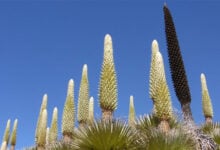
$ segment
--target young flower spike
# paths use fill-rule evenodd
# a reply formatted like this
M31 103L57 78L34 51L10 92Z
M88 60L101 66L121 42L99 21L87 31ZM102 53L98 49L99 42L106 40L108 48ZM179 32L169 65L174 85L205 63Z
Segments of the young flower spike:
M79 124L79 125L83 125L87 123L88 117L89 98L89 90L88 73L88 68L86 64L83 67L81 83L80 84L79 94L78 101L78 110L77 117Z
M105 37L104 44L104 55L101 73L99 85L99 104L102 110L102 119L106 121L112 120L113 115L113 111L117 108L117 80L114 62L113 53L112 39L110 35L108 33Z
M41 150L45 149L46 142L46 138L47 124L47 109L44 109L42 113L41 122L39 128L39 130L37 142L37 149L40 150Z
M94 99L92 96L89 101L89 119L90 123L93 123L94 121Z
M53 111L52 119L51 124L51 126L49 132L49 137L48 138L49 144L54 142L57 141L58 133L58 111L56 106Z
M128 123L130 126L134 126L135 124L135 119L136 117L134 105L134 100L133 96L130 96L129 110L129 117L128 120L129 118Z
M6 141L7 146L8 145L10 134L10 124L11 120L9 119L8 119L7 123L4 134L2 142Z
M39 114L36 128L35 135L35 142L37 142L38 135L40 123L41 123L42 113L44 109L47 109L47 104L48 98L47 94L44 94L43 97L41 106Z
M201 80L202 94L202 101L203 113L205 117L206 123L212 123L213 114L213 110L211 100L209 94L208 88L207 87L206 78L204 74L202 72L201 76Z
M10 143L11 145L11 150L15 150L16 141L17 133L17 127L18 121L19 120L15 119L12 132L11 137Z
M74 130L75 114L74 97L74 82L71 78L68 85L68 88L67 95L63 111L62 122L62 131L64 142L70 142L73 136Z

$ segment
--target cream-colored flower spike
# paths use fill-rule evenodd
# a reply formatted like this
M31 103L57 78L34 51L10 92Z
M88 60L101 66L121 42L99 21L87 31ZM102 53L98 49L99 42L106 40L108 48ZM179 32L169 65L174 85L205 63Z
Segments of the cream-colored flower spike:
M77 116L78 122L83 124L87 122L88 118L89 96L89 89L88 72L88 68L86 64L84 64L82 72L82 76L80 85L78 101L78 111Z
M73 135L74 131L75 114L74 97L74 81L71 79L70 78L68 86L67 95L63 111L62 122L62 131L64 138L64 140L68 140L72 138L71 136Z
M41 122L39 128L39 132L37 142L37 146L40 147L45 147L46 142L46 138L47 124L47 109L44 109L42 113Z
M156 54L156 63L155 67L156 67L155 71L157 75L155 76L158 78L154 80L158 83L156 83L157 86L155 91L156 91L154 99L155 112L157 117L162 120L167 120L171 119L172 115L172 107L170 95L168 87L166 80L164 67L163 58L160 52L158 51Z
M158 43L156 40L153 40L152 45L152 53L151 60L150 75L150 82L149 89L150 87L149 91L150 93L150 97L154 102L154 98L156 94L156 90L158 85L156 84L159 82L155 81L158 79L157 75L158 75L156 71L156 53L159 52L159 48Z
M18 120L19 119L15 119L12 132L11 137L11 141L10 139L11 146L15 146L16 144L17 128Z
M10 134L10 124L11 120L9 119L8 119L5 130L2 142L6 141L7 146L8 145Z
M129 112L129 120L128 121L129 125L134 126L135 124L135 119L136 117L134 105L134 100L133 96L130 96Z
M1 146L1 150L7 150L7 142L5 141L3 141Z
M113 111L117 108L117 80L115 68L114 64L113 53L113 49L111 36L108 33L105 37L104 46L104 55L101 73L99 85L99 104L102 110L102 119L105 120L111 120L113 115Z
M89 121L92 122L94 121L94 99L92 96L89 101Z
M202 92L202 100L203 112L206 119L206 122L212 122L213 114L213 110L211 100L209 94L208 88L207 87L206 78L204 74L202 72L201 76L201 80Z
M48 108L47 107L48 98L47 94L44 94L43 97L40 110L37 123L35 134L35 140L36 142L38 137L39 127L41 122L40 122L42 115L43 110Z
M49 135L49 143L53 143L53 142L57 141L58 133L58 110L56 106L53 111L52 119L51 124Z

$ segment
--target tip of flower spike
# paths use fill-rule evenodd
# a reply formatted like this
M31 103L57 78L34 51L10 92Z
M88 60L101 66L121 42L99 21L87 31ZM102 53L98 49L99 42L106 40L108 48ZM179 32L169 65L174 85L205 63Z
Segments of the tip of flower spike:
M105 41L112 41L112 39L110 34L106 34L105 37Z
M133 105L133 102L134 98L132 94L130 97L130 105Z
M92 102L90 101L94 102L94 98L92 97L90 97L89 101Z
M43 100L47 100L48 96L46 93L43 95Z
M152 45L152 52L156 52L155 53L159 51L159 48L157 40L153 40Z
M67 95L73 95L73 94L74 80L72 79L70 79L68 84L68 88Z
M84 64L83 69L83 73L87 73L87 64Z
M204 74L202 72L201 77L202 87L203 85L205 89L207 89L206 80L206 78Z
M56 113L57 113L58 110L57 107L54 107L54 108L53 112Z

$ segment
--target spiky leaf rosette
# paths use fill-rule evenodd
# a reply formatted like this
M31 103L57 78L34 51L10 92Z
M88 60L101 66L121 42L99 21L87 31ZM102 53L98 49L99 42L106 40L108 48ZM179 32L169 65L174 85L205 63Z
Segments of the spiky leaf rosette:
M74 132L74 128L75 114L74 97L74 82L71 78L68 85L68 88L67 95L66 99L63 112L62 121L62 131L63 135L68 135L69 137L73 137L72 136Z
M86 123L88 118L89 96L89 87L87 66L86 63L83 67L81 83L80 84L79 94L78 103L78 109L77 118L79 123Z
M1 150L7 150L7 142L5 141L3 141L1 146Z
M158 49L157 53L156 51L156 56L153 52L152 55L155 55L154 66L151 66L152 70L154 70L150 73L152 73L152 78L150 78L150 83L156 86L150 86L150 88L155 88L152 90L149 91L154 91L154 94L151 95L154 102L154 112L157 117L161 120L168 120L172 118L172 107L170 95L168 87L166 80L164 67L163 58L161 54ZM153 78L154 75L155 78Z
M201 76L201 80L202 94L202 104L204 116L207 117L213 118L213 112L211 100L209 94L208 88L207 87L206 78L204 74L202 72Z
M38 137L39 127L41 122L40 122L42 115L43 110L47 108L47 104L48 98L47 94L44 94L43 97L40 110L37 123L35 134L35 140L36 142Z
M58 136L58 111L56 106L53 111L52 120L50 129L49 134L49 140L48 138L50 144L51 143L52 143L56 141Z
M39 127L39 131L38 135L37 144L38 147L45 147L46 142L46 138L47 124L47 109L44 109L42 113L41 122Z
M104 57L102 67L100 80L99 87L99 103L102 110L106 110L113 111L117 108L117 80L114 62L113 56L113 52L112 39L110 35L108 33L105 37L104 44Z
M156 54L159 50L158 42L155 40L153 40L152 45L152 54L151 59L150 74L150 82L149 80L150 85L149 86L150 98L154 101L153 99L156 95L157 94L156 90L158 87L157 83L159 82L155 81L158 79L157 75L159 74L156 71L156 65L155 67L156 63L155 60Z
M95 122L90 126L86 126L82 128L76 132L76 138L75 143L77 147L80 147L77 149L88 150L92 150L90 149L99 150L133 150L135 149L137 145L136 141L137 141L136 137L137 133L135 129L134 131L130 126L128 126L124 123L117 120L114 122L101 121Z
M2 142L6 141L6 144L8 144L10 135L10 121L11 123L10 119L8 119L5 130Z
M171 14L167 6L165 5L163 11L164 9L165 28L166 38L168 50L169 61L171 72L175 92L181 104L184 115L184 119L187 120L193 120L190 106L191 98L191 96L188 84L183 61L178 41L174 24Z
M128 117L129 121L128 119L128 124L132 126L135 124L135 119L136 117L134 105L134 100L133 96L130 96L129 110L129 119Z
M89 101L89 121L92 122L94 121L94 99L92 96Z
M18 121L16 118L13 125L13 128L10 141L11 145L16 145L16 141L17 131L17 127Z

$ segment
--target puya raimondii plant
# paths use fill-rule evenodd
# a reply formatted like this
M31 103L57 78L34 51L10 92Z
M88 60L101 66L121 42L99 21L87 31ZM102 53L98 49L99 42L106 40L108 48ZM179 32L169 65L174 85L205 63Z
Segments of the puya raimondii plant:
M50 128L46 130L50 130L47 132L49 132L48 139L48 144L55 143L57 141L58 135L58 110L56 106L53 111L52 119Z
M158 44L156 40L155 39L152 43L152 56L151 60L150 77L150 97L152 98L154 106L154 110L153 111L154 115L160 120L159 128L164 132L168 132L170 127L169 126L169 121L172 117L173 112L172 111L172 107L170 95L166 79L165 74L163 58L159 50L159 48Z
M15 150L16 140L17 142L16 138L17 140L17 131L18 119L15 119L13 126L13 130L12 130L10 142L11 146L11 150Z
M42 114L44 109L47 109L47 104L48 98L47 94L44 94L43 97L40 110L37 123L35 134L35 141L36 143L38 138L41 121L42 119L41 120L42 116Z
M37 150L44 150L46 145L46 139L47 123L47 109L44 109L42 113L41 120L40 119L40 124L38 132L37 145Z
M107 121L108 120L112 120L114 110L117 108L117 80L114 62L113 53L112 39L110 35L108 33L105 37L104 44L104 55L101 73L99 85L99 104L102 110L102 119Z
M135 126L135 122L136 116L134 104L134 98L131 94L130 98L129 109L128 124L131 126Z
M10 136L10 125L11 121L12 120L8 119L5 130L3 137L2 143L3 142L5 141L6 143L6 145L8 145Z
M63 138L64 142L68 143L72 140L74 132L75 113L74 96L74 81L71 79L70 78L68 85L68 87L66 99L64 106L62 120L62 130Z
M78 101L78 108L77 117L79 125L82 126L86 124L88 119L89 100L89 89L88 72L88 68L86 64L83 66L81 82L80 85Z
M190 90L188 84L187 78L183 61L176 32L173 20L170 12L167 6L165 4L163 9L164 11L165 29L166 37L168 52L169 61L172 79L176 95L181 105L184 118L187 121L193 121L193 119L190 106L191 101L191 97Z
M211 100L209 94L208 88L207 87L206 78L204 74L202 72L201 76L201 80L202 96L202 103L203 113L205 117L206 123L212 123L213 113L212 105Z

